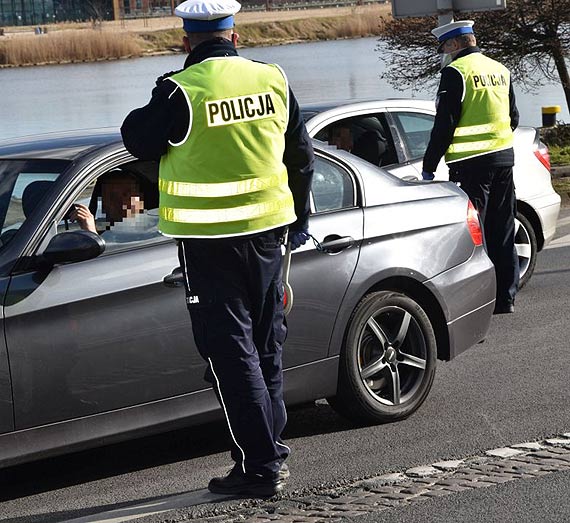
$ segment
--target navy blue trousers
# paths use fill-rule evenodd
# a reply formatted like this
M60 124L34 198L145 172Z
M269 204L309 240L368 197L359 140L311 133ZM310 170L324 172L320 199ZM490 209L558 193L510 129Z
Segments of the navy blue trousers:
M450 167L450 180L460 184L461 189L466 193L479 213L482 222L487 252L494 265L497 283L496 300L498 304L504 305L514 302L520 278L518 257L515 247L515 233L516 199L512 167L471 168L467 169Z
M283 230L275 230L253 236L218 239L185 239L179 241L179 255L181 266L185 274L186 300L191 319L195 342L201 356L210 364L205 378L212 382L225 415L233 443L231 455L238 468L246 474L260 474L266 477L274 477L291 450L280 440L286 421L286 412L283 400L282 348L286 335L283 305L282 262L281 242Z

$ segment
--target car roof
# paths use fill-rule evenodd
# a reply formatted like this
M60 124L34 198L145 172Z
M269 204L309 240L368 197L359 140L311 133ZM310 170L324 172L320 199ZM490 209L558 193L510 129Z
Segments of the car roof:
M26 136L0 141L0 159L44 159L73 160L82 156L87 152L105 146L123 143L120 133L118 128L103 128L101 129L86 129ZM312 140L315 147L321 150L338 153L337 148L316 140Z
M25 159L48 159L73 160L89 150L123 141L118 128L104 128L102 129L88 129L72 131L50 133L21 137L0 141L0 159Z
M301 104L301 109L303 113L320 113L331 110L340 109L344 112L347 110L360 110L373 109L379 106L387 108L394 107L401 107L403 106L421 109L434 109L434 102L429 100L423 100L412 98L388 98L384 99L379 99L356 101L352 100L331 102L324 102L305 104Z

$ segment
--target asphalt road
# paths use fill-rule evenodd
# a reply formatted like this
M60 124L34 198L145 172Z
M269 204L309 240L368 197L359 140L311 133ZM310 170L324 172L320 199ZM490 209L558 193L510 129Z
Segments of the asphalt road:
M448 363L440 363L432 391L422 408L409 419L395 424L367 427L355 427L335 414L329 406L323 403L291 411L285 436L293 452L289 462L292 474L287 488L298 493L318 492L323 487L449 459L458 459L478 454L492 448L541 439L570 431L570 326L570 208L561 212L561 222L554 245L540 254L535 274L517 299L515 314L494 317L488 340ZM225 426L220 423L92 450L0 471L0 520L31 523L69 520L161 499L170 495L186 494L189 503L213 499L203 493L210 477L226 473L229 465L228 444ZM517 491L523 505L543 493L542 515L536 514L535 521L565 521L570 519L567 495L570 485L570 473L561 473L534 480L527 480L424 503L416 516L406 513L411 507L382 512L382 521L509 521L508 517L489 520L485 515L496 506L497 514L514 515L514 508L509 509L510 490ZM443 506L451 515L471 507L470 519L437 519ZM566 519L548 519L555 514L566 514ZM215 509L221 502L207 504L207 510ZM104 515L91 521L111 521Z

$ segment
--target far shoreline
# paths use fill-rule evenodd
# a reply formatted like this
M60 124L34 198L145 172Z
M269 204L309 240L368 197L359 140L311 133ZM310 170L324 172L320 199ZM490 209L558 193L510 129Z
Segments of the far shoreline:
M181 27L171 27L175 24L180 25L177 17L158 20L153 19L155 27L160 22L162 29L141 28L142 20L132 20L128 27L122 27L114 22L106 22L95 30L87 24L62 24L52 27L48 26L48 33L39 35L17 32L0 38L0 69L8 68L102 62L183 53L181 42L183 34ZM244 12L236 16L236 30L240 35L239 49L331 40L348 39L377 36L382 33L383 19L390 13L389 4L372 4L362 6L294 11ZM89 42L90 46L85 46L85 41Z

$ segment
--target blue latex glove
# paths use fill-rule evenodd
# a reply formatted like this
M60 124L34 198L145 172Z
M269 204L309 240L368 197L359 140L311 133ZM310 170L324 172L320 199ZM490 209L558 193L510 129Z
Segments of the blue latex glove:
M422 176L423 180L427 180L430 181L434 179L434 174L430 172L424 171L422 171Z
M294 250L301 246L305 244L310 237L308 230L304 229L299 231L290 231L288 239L291 245L291 250Z

